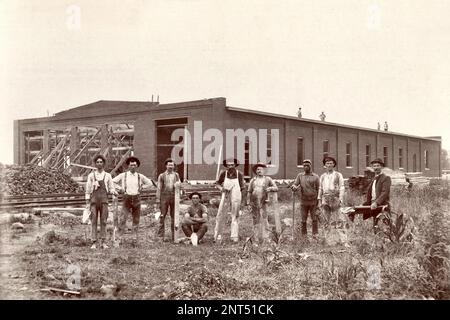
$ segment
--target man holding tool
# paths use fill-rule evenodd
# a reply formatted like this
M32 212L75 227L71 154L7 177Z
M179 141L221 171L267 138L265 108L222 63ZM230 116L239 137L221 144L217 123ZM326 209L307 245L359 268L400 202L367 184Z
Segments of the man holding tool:
M239 230L238 220L240 207L242 198L242 194L241 193L245 186L243 176L244 175L235 168L239 165L237 159L227 159L223 161L223 166L227 168L220 173L218 180L216 181L216 185L222 194L216 218L216 223L214 233L214 241L220 242L222 239L222 227L225 216L224 207L225 201L230 201L231 205L231 213L232 217L231 228L231 240L234 242L238 242L239 238L238 234Z

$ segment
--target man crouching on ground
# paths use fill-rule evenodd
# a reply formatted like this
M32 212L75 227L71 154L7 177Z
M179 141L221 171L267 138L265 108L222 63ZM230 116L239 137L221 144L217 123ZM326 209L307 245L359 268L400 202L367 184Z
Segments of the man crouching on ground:
M194 192L189 195L189 197L193 203L188 207L188 210L184 217L182 224L182 229L185 235L191 238L191 242L195 247L199 243L204 236L207 231L207 226L208 214L206 206L200 203L201 199L201 194L197 192Z

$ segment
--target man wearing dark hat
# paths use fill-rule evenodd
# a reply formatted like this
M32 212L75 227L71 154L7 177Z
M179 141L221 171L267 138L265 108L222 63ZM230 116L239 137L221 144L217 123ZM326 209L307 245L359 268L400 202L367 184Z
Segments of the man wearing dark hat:
M143 189L152 187L152 181L142 174L137 172L137 169L140 165L140 160L136 157L132 156L126 159L126 163L128 167L128 170L116 176L113 180L117 187L123 194L123 202L121 214L119 217L119 237L122 237L125 231L127 217L128 217L131 212L132 218L132 229L135 236L135 241L138 241L138 228L140 217L140 211L141 207L140 194Z
M200 203L202 197L200 193L194 192L189 195L192 203L188 208L187 212L184 217L182 224L182 229L186 236L191 238L191 243L195 246L204 236L207 231L207 227L206 223L208 218L208 212L206 206Z
M273 180L268 176L264 176L264 170L267 166L263 163L260 162L253 166L253 172L257 175L251 179L248 188L246 202L251 208L254 230L254 237L257 242L266 240L268 235L266 231L269 227L268 222L267 204L268 198L268 192L277 192L278 188Z
M244 175L235 168L239 165L237 159L225 159L222 164L228 169L221 172L216 183L217 188L223 193L225 193L225 197L231 202L231 213L232 217L231 228L231 240L237 243L239 239L238 234L239 229L238 220L239 213L242 197L241 193L245 186L243 176ZM221 211L218 211L216 218L216 223L214 233L214 241L223 239L221 234L225 209Z
M317 200L319 188L319 176L311 171L311 167L312 163L310 159L306 159L302 162L304 171L298 174L292 186L291 187L293 191L298 191L300 195L301 229L302 236L305 237L307 236L307 219L309 214L311 216L312 224L312 233L314 238L318 233L318 218L316 213L317 205L318 200Z
M384 166L384 162L378 158L371 161L371 166L375 173L374 179L373 179L368 188L367 196L366 201L363 205L370 205L371 211L371 215L373 216L374 230L376 232L376 227L378 222L376 216L382 211L381 206L388 206L389 211L389 205L391 182L391 178L383 173L382 174L382 169Z
M333 224L339 236L339 241L344 245L348 246L346 230L345 229L345 220L343 215L341 214L340 209L343 204L344 192L345 192L344 181L342 174L336 171L335 167L337 163L333 157L326 157L322 160L326 170L321 176L319 192L318 196L319 206L323 211L326 221L325 227L326 233L330 233L330 228Z
M98 218L100 218L100 245L103 249L107 249L108 247L105 242L106 238L106 226L108 215L108 194L112 194L113 197L117 195L111 175L103 170L107 159L101 155L97 155L94 159L95 169L88 175L86 185L85 192L86 206L90 207L91 215L92 230L91 235L93 243L90 249L96 249L98 240L97 227Z
M165 225L165 219L168 212L170 212L171 221L172 241L174 240L175 232L174 218L175 202L175 183L181 184L180 178L177 172L175 172L175 162L171 159L165 160L166 171L162 173L158 176L157 190L156 197L156 205L160 205L160 209L161 213L160 218L160 226L158 232L158 236L164 241Z

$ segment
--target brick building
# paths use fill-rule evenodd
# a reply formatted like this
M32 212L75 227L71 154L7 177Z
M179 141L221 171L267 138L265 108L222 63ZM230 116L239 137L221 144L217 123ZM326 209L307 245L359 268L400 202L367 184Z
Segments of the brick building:
M377 157L384 159L387 166L392 169L408 172L422 172L427 176L439 177L441 173L440 163L441 145L440 137L421 137L391 132L263 112L227 106L225 97L168 104L153 102L101 101L60 112L50 117L16 120L14 124L14 162L22 164L31 162L49 167L66 169L74 176L84 176L90 169L92 157L100 152L108 158L109 169L117 173L123 170L124 159L132 153L141 159L141 172L153 178L164 169L162 162L169 157L174 146L179 144L182 139L172 142L171 137L175 129L187 130L193 137L201 121L201 135L210 128L223 133L225 144L227 129L256 129L267 133L267 155L274 160L274 155L278 154L277 161L272 161L272 167L276 167L275 179L292 179L301 168L301 163L304 158L312 159L314 172L322 173L322 159L326 154L338 159L338 169L346 177L362 174L371 160ZM181 176L189 180L214 180L217 172L217 165L185 161L176 167ZM240 143L237 139L234 150L242 150L242 164L239 168L249 178L252 174L250 165L260 159L252 158L254 141L248 137ZM182 152L183 157L190 155L192 160L199 157L193 153L195 148L202 150L211 142L195 140L194 144L186 147ZM233 156L223 147L224 156Z

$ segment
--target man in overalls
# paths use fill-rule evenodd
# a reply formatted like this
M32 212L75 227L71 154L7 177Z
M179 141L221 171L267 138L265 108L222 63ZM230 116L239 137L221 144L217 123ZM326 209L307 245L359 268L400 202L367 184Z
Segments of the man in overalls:
M263 163L257 163L252 169L256 176L251 179L248 188L246 202L251 208L254 230L254 238L257 243L263 241L267 240L268 236L267 229L269 228L268 221L267 204L269 192L277 192L278 188L274 182L270 177L264 175L264 170L267 166Z
M175 183L181 183L180 178L177 172L175 172L175 164L172 159L168 159L165 161L166 171L162 173L158 176L156 199L156 206L160 204L160 209L161 213L160 218L160 224L158 232L158 236L164 241L165 225L165 219L168 212L170 210L171 225L172 237L172 241L174 241L175 231L174 225L175 195Z
M347 237L345 226L346 221L345 216L341 214L340 209L343 204L343 199L345 190L344 181L342 174L336 171L335 167L337 163L333 157L325 157L323 160L326 172L321 175L320 180L320 185L318 195L318 202L319 208L321 208L325 217L325 230L328 237L332 226L338 234L340 242L346 246L348 246Z
M106 236L106 226L108 215L108 194L112 194L114 198L117 194L115 190L111 175L104 171L104 166L107 160L101 155L94 157L94 161L96 168L88 175L86 185L85 192L86 206L90 207L91 213L92 232L91 235L93 243L90 249L96 249L98 240L97 227L98 218L100 218L100 245L103 249L107 249L108 247L105 242Z
M132 218L132 229L135 236L135 242L138 242L138 227L140 219L140 210L141 208L140 193L143 188L150 188L152 185L152 181L142 174L136 171L140 164L140 160L136 157L132 156L126 159L126 163L128 167L128 171L122 173L115 177L113 181L121 192L123 192L123 202L121 214L119 218L119 238L121 238L125 231L127 217L131 212Z
M215 229L214 232L214 241L222 241L222 231L223 221L226 216L225 210L223 210L226 197L231 203L231 213L232 217L231 228L231 240L235 242L239 242L239 235L238 237L239 228L238 221L239 213L242 197L241 193L245 186L243 176L236 168L239 164L237 159L228 159L223 161L223 165L228 168L220 173L219 178L216 182L216 186L222 193L221 205L218 207L223 209L217 212Z

